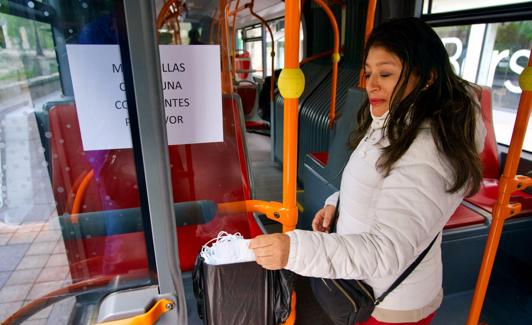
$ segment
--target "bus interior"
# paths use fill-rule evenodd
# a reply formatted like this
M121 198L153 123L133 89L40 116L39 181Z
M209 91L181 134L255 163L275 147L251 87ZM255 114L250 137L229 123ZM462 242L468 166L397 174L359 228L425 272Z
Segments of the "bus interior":
M480 86L478 96L487 133L482 154L483 180L479 193L464 199L443 230L442 251L444 301L431 324L532 324L532 193L528 189L532 167L532 135L527 126L531 108L532 1L457 0L153 0L58 1L0 0L0 321L5 324L201 324L192 285L192 270L201 247L223 230L249 239L261 234L311 228L312 219L329 195L339 190L342 171L351 155L346 143L366 94L361 74L364 43L373 27L393 17L420 17L440 35L456 75ZM286 324L333 324L313 297L307 279L297 277L292 312Z

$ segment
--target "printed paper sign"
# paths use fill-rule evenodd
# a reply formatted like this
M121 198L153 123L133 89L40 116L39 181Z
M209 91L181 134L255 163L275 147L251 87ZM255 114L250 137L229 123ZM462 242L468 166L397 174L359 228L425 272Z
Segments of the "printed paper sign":
M160 45L160 54L166 125L169 145L215 142L223 141L220 59L220 48L216 45ZM118 45L66 45L84 151L115 149L132 148L124 83L119 49Z

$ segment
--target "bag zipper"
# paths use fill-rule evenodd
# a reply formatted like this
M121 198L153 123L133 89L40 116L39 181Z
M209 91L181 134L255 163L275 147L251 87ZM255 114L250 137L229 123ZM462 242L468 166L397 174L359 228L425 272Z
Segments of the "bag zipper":
M325 279L321 278L323 279L321 279L322 281L329 290L330 291L332 292L332 290L326 282Z
M355 281L360 288L365 292L367 296L371 298L373 300L375 300L374 296L361 284L360 283L358 280L355 280Z
M349 295L345 290L345 289L341 287L341 285L337 283L338 282L333 279L330 279L330 280L342 293L351 303L353 306L356 313L358 311L358 307L356 303Z

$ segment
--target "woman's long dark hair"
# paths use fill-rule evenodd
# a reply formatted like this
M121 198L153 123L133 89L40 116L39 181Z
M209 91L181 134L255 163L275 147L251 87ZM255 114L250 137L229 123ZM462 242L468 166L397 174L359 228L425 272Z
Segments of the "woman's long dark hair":
M453 171L454 179L448 192L453 193L465 187L465 193L471 195L478 192L482 178L481 164L475 143L476 125L477 114L481 114L477 102L472 97L471 84L457 76L452 70L446 50L437 34L427 25L418 18L406 18L387 21L375 28L368 40L364 56L364 63L371 47L382 47L399 58L403 66L400 79L393 92L385 131L390 143L383 151L376 165L385 175L389 174L393 166L409 148L418 134L421 124L426 120L430 121L433 137L438 150L446 158ZM368 100L366 100L358 115L358 126L351 135L349 142L351 148L355 148L365 135L372 122ZM412 75L416 75L420 79L411 93L404 97L407 82Z

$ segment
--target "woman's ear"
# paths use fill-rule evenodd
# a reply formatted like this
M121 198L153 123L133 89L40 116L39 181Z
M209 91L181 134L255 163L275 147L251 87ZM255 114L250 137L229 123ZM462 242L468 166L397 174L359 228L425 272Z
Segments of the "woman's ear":
M432 70L429 74L429 78L427 82L430 85L432 85L435 81L437 77L437 75L436 71Z
M427 90L434 82L436 78L436 73L434 70L429 73L429 77L427 81L424 86L423 85L422 91Z

